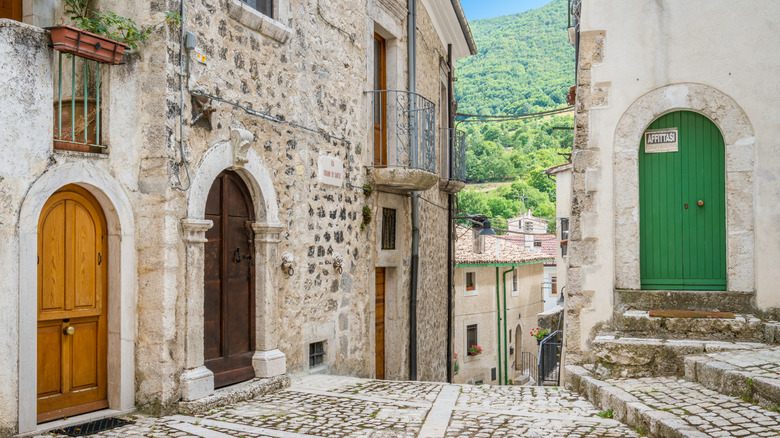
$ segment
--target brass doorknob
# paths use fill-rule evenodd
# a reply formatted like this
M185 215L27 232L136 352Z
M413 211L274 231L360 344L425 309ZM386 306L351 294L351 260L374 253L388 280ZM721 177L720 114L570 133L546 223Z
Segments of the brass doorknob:
M699 200L697 203L698 206L701 207L704 205L704 201L703 200Z
M75 327L71 326L70 326L63 328L63 333L66 335L73 335L75 332Z

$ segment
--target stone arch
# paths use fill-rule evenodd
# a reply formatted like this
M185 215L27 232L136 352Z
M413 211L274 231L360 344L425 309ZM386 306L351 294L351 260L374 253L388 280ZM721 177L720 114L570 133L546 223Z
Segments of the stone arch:
M186 316L183 329L185 336L185 358L184 371L180 377L182 400L187 401L197 400L212 394L214 390L213 373L205 367L203 338L204 272L204 248L206 232L213 224L205 218L205 206L210 188L217 176L226 169L236 172L245 182L253 199L256 221L253 225L255 246L255 296L256 300L255 317L255 350L253 361L256 377L266 378L281 375L286 372L286 356L277 349L278 340L276 314L277 275L279 270L278 246L283 226L279 223L277 197L270 175L260 157L251 147L254 137L249 131L232 127L230 140L218 143L207 150L194 174L187 201L187 217L180 222L186 251L185 276Z
M754 186L754 154L755 140L753 128L745 112L731 97L710 86L694 83L682 83L662 87L651 91L634 101L622 115L615 129L613 179L615 210L615 246L616 250L615 287L619 289L640 289L639 234L639 192L638 157L641 135L655 119L669 112L681 110L694 111L707 117L720 129L726 148L726 202L727 290L732 291L755 292L754 257L754 233L755 211Z
M135 333L137 272L135 246L135 225L133 212L130 201L118 182L105 171L86 161L65 164L48 170L32 184L22 202L17 225L19 244L19 433L35 430L37 426L37 374L20 370L36 370L37 354L37 294L24 291L37 291L37 266L36 262L39 216L45 203L54 192L65 185L74 184L81 186L93 194L103 209L107 222L109 256L112 261L109 265L108 354L108 397L110 409L125 411L134 408L135 390Z

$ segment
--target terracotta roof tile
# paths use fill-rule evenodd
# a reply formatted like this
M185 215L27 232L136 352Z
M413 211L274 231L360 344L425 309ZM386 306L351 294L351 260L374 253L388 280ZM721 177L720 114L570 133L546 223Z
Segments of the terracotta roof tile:
M523 263L537 261L544 261L552 259L549 255L539 252L527 251L517 238L523 236L485 236L485 251L481 254L473 252L472 231L466 228L458 226L456 230L456 236L458 236L456 243L456 264L463 264ZM495 251L498 243L498 253Z

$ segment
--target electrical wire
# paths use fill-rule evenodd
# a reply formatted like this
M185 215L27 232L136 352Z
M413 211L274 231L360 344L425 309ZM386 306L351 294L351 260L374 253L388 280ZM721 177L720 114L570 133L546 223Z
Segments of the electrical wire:
M509 115L482 115L472 114L456 113L456 117L462 117L465 118L458 121L459 122L490 121L497 121L516 120L541 117L569 112L574 110L574 106L567 106L567 107L551 110L533 113ZM477 119L475 120L467 120L469 119Z

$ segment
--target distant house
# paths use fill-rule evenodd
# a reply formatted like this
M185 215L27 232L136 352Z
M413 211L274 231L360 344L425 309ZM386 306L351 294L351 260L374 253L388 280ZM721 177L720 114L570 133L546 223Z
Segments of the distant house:
M468 383L503 384L522 381L526 367L522 366L524 352L526 361L535 366L537 342L529 333L536 326L537 314L543 311L542 283L544 276L544 263L552 261L551 257L541 252L530 251L516 243L516 237L502 236L477 236L482 227L476 225L471 229L457 227L455 283L454 330L454 351L457 355L460 370L454 377L454 383ZM482 351L476 355L469 354L468 347L478 345Z

